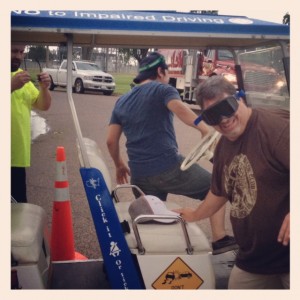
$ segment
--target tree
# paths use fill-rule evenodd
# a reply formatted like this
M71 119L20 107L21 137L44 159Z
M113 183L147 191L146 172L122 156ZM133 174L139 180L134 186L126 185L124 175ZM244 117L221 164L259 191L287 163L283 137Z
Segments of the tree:
M286 13L283 18L283 24L285 24L290 25L290 14L288 13Z
M136 48L132 49L128 48L120 48L119 50L119 54L122 54L126 63L130 60L131 57L133 57L139 62L147 55L149 48Z
M61 61L65 59L67 59L67 47L64 45L60 45L58 48L57 54L57 58ZM72 52L72 58L73 60L77 60L80 56L81 52L82 52L81 47L73 47Z
M27 57L29 59L41 61L45 61L46 59L46 47L44 46L30 46L29 51Z
M82 49L82 60L91 60L92 55L94 47L92 46L83 46Z

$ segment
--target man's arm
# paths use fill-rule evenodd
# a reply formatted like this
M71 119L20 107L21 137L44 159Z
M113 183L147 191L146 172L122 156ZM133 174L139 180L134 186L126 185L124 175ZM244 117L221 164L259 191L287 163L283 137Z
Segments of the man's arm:
M12 93L17 90L21 88L27 83L31 80L31 78L30 74L26 71L21 71L23 72L19 72L12 77L11 80L11 93Z
M39 95L37 100L33 105L34 108L45 111L49 109L52 101L51 94L49 90L49 85L50 87L51 80L48 74L46 73L40 73L39 76L39 88L40 90Z
M124 162L120 154L120 152L119 143L122 132L122 128L120 125L116 124L110 124L108 130L107 139L106 143L110 154L114 162L116 169L116 180L118 184L121 184L128 183L128 177L127 179L128 174L130 177L130 171L126 164Z
M290 238L290 213L288 213L285 217L281 227L280 230L278 237L278 242L281 243L286 246L289 244Z
M195 119L198 117L187 105L177 99L176 100L172 100L168 102L167 106L169 110L173 112L181 121L187 125L192 127L200 131L202 135L203 136L209 133L210 132L210 128L203 122L201 122L197 125L194 124Z
M214 195L211 191L209 191L206 197L199 206L195 209L188 208L184 208L173 210L179 213L184 220L191 222L199 221L199 220L211 217L214 213L215 213L227 202L226 198Z

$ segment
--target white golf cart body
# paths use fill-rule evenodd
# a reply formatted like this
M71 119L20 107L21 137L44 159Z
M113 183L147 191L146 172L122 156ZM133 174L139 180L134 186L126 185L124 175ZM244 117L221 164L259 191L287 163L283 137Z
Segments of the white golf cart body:
M12 207L12 231L16 240L12 242L20 248L12 247L12 255L15 259L17 268L28 271L28 279L33 266L37 284L28 283L20 276L22 288L101 288L124 289L215 289L215 271L212 263L210 246L201 229L195 223L185 224L179 216L172 225L138 224L139 220L131 221L128 212L129 203L112 200L109 174L95 144L87 139L83 138L72 97L71 64L68 64L68 80L67 93L78 138L83 183L96 178L102 182L95 190L85 186L103 258L97 261L52 263L52 272L48 277L46 287L45 271L49 266L49 252L42 249L42 243L46 238L44 221L39 222L38 230L32 231L35 224L25 208L16 214ZM251 105L261 105L289 109L289 51L289 26L251 19L243 16L228 16L204 15L163 11L11 11L11 41L27 44L59 45L64 44L68 46L68 61L72 60L72 45L80 46L136 48L181 48L196 49L223 48L232 50L237 66L238 88L245 90L247 102ZM260 52L276 53L276 63L272 65L281 75L283 89L276 89L277 82L270 80L269 84L274 84L274 93L254 90L247 91L244 81L243 64L247 55L252 58ZM18 257L29 251L29 247L21 237L23 228L16 225L21 213L35 243L33 247L38 253L34 261L18 261ZM129 223L130 233L124 234L120 225L125 220ZM100 282L95 282L95 271ZM67 275L73 274L71 283ZM82 271L88 265L89 272ZM89 279L82 281L82 275ZM101 271L104 264L105 272ZM172 205L167 203L171 210ZM37 267L42 264L43 268Z

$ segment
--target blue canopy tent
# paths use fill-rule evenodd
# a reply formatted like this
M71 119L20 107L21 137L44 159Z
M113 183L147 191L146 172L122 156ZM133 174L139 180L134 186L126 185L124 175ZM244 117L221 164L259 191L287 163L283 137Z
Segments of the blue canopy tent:
M248 18L244 16L203 15L191 13L184 13L165 11L11 11L12 41L39 43L51 45L67 42L67 35L72 33L74 45L85 45L117 47L149 47L153 48L176 47L197 48L202 47L225 46L240 47L250 45L254 45L273 40L289 40L289 26Z
M258 47L263 44L274 43L281 45L283 54L287 81L289 81L289 56L287 49L283 44L289 43L289 26L285 25L248 18L244 16L205 15L192 13L185 13L170 11L62 11L28 11L14 10L11 14L11 41L27 44L41 44L54 45L69 44L68 61L72 58L72 50L73 45L83 46L123 48L178 48L197 49L222 47L238 49L248 47ZM71 82L71 74L70 81L68 95L72 100ZM87 158L83 152L83 161L88 166ZM242 80L238 79L241 88L243 88ZM81 131L75 121L75 126ZM71 66L68 73L71 73ZM75 107L73 110L75 115Z
M245 47L258 47L263 44L276 42L277 44L289 42L289 26L252 19L242 16L205 15L190 13L182 13L171 11L20 11L16 10L11 12L11 39L13 43L57 45L66 44L68 47L67 60L72 61L72 45L84 46L124 48L183 48L194 49L221 47L237 49ZM96 178L101 178L101 185L92 191L85 186L101 249L106 265L109 280L113 289L141 289L143 285L126 244L119 222L103 177L99 170L91 168L83 139L72 96L71 64L68 64L67 71L68 75L67 94L74 121L84 166L81 170L82 179L84 184ZM117 257L110 255L109 247L112 239L120 251ZM108 223L101 224L103 213L107 216ZM107 236L108 225L111 236ZM283 53L287 49L282 47Z

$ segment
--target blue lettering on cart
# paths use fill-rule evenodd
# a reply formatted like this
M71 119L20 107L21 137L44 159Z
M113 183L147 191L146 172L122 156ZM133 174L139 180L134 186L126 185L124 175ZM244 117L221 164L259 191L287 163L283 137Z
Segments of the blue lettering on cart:
M95 198L99 205L100 210L103 223L107 223L108 221L106 217L106 215L103 209L101 202L101 197L100 195L96 195Z

